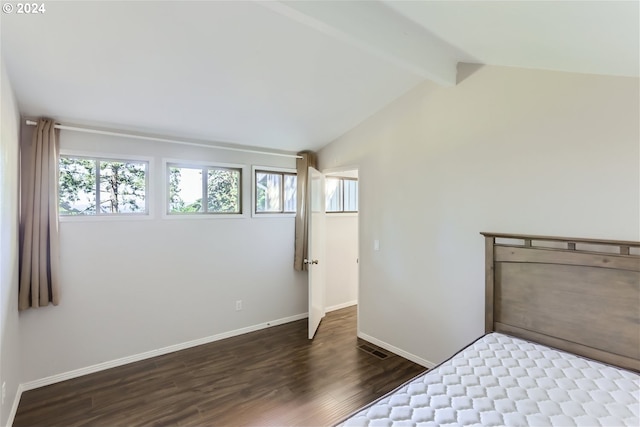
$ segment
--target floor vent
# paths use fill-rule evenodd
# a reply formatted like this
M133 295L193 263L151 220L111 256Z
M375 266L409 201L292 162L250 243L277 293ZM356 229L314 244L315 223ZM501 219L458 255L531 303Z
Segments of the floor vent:
M359 349L364 351L380 359L384 359L388 357L390 355L378 349L365 344L362 344L358 346Z

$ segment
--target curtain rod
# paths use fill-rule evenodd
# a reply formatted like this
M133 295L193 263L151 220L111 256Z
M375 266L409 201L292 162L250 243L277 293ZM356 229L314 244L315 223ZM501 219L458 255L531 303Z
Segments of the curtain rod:
M58 124L54 124L56 129L82 132L102 135L117 136L144 140L170 143L175 144L201 147L213 149L217 149L242 152L293 158L302 158L301 156L293 154L288 154L265 151L214 145L184 141L174 139L157 137L144 135L95 129L90 128L66 125ZM28 119L24 122L30 126L36 126L37 122Z

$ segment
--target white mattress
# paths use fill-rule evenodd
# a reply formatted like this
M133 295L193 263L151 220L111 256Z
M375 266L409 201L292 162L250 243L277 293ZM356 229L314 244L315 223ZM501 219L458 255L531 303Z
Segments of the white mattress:
M430 426L434 425L531 426L640 426L640 375L543 346L493 332L475 342L444 363L405 384L393 392L355 414L340 425L349 426Z

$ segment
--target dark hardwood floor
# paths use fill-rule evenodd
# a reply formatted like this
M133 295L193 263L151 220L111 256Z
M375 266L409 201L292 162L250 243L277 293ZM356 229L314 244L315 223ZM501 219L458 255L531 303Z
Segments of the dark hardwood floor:
M219 426L245 425L294 426L325 426L333 424L370 401L386 393L424 370L421 366L383 350L390 356L381 359L357 347L367 343L356 338L356 306L328 313L313 341L307 340L307 319L219 341L88 375L23 393L13 426Z

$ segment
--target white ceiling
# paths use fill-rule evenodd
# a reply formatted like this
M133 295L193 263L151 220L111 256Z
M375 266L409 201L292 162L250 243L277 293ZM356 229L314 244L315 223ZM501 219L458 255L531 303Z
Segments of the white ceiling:
M2 57L24 116L48 116L67 123L291 151L321 148L425 79L447 86L455 85L455 64L462 62L639 77L639 1L538 1L534 2L442 1L344 1L340 2L164 1L121 2L117 1L47 1L44 15L1 14Z
M640 58L640 10L638 0L622 1L556 1L390 1L385 3L399 13L428 29L431 33L473 56L477 63L549 70L623 76L639 76Z

